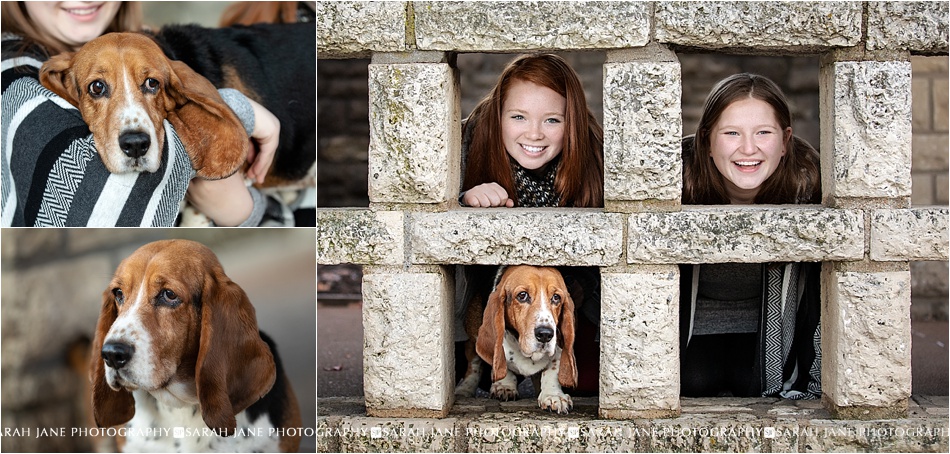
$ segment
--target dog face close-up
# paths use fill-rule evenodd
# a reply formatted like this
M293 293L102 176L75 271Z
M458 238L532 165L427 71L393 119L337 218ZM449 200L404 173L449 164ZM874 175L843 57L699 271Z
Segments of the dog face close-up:
M89 126L105 166L113 173L140 172L154 172L159 168L164 136L163 122L169 103L174 103L169 97L168 88L171 82L172 71L166 58L154 58L155 53L162 54L157 45L145 36L132 34L111 34L91 42L75 53L67 53L53 57L43 73L46 85L77 106Z
M259 335L254 309L243 290L225 275L219 262L211 250L197 242L182 240L167 240L150 243L140 248L121 263L104 294L92 352L93 409L97 424L104 427L125 423L136 413L136 407L132 392L146 391L160 403L174 408L189 404L199 408L206 425L225 434L234 433L236 415L267 393L275 383L275 362L270 348Z
M105 379L110 388L117 391L121 389L154 391L169 385L194 383L193 368L178 368L183 364L195 364L199 330L197 297L192 289L201 289L202 283L196 281L204 273L198 272L204 260L200 257L184 255L173 256L174 248L169 248L150 254L146 250L132 255L120 264L112 281L103 294L103 314L115 313L115 318L104 337L101 350L105 365ZM189 394L177 396L191 401L197 395L192 388ZM163 340L154 339L153 333L162 333Z
M564 386L574 386L576 379L575 359L573 350L574 336L574 305L561 274L553 267L511 266L505 267L488 299L482 323L479 329L476 344L476 353L492 366L492 378L495 382L506 376L509 364L504 345L505 333L511 331L517 333L518 355L533 363L548 363L550 359L559 361L558 379Z
M154 172L160 168L165 137L163 120L167 119L175 128L190 157L198 176L210 179L219 179L233 174L243 162L247 152L247 136L241 123L222 99L212 84L183 63L166 58L159 46L149 37L134 33L110 33L89 42L76 52L58 54L45 63L40 71L40 80L45 86L77 107L90 128L96 147L105 166L111 173Z
M504 303L508 308L506 312L506 325L518 331L519 345L522 353L527 357L538 360L545 356L553 356L557 345L558 335L558 324L566 302L570 297L560 273L548 268L518 267L505 275L496 290L502 292Z

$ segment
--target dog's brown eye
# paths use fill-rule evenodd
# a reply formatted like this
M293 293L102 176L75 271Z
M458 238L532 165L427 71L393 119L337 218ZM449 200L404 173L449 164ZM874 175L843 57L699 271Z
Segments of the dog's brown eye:
M152 78L147 78L144 82L142 86L143 91L150 93L153 93L157 91L160 85L159 80Z
M167 289L163 289L159 294L158 303L162 305L170 306L174 307L180 304L180 300L178 296L174 291Z
M530 300L529 294L525 291L520 291L516 296L517 301L521 302L522 303L528 303Z
M91 83L88 87L88 91L90 95L96 98L104 96L107 94L107 85L101 80L96 80Z
M560 295L556 294L554 294L551 299L552 305L557 305L561 303L561 299Z
M117 288L114 288L112 292L117 303L117 304L122 305L124 302L124 295L121 289Z

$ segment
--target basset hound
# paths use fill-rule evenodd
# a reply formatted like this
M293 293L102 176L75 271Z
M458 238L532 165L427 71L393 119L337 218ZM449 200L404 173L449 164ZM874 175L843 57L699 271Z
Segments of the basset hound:
M286 186L310 178L315 160L315 24L264 24L208 29L192 25L166 26L156 34L110 33L88 42L79 51L55 55L41 67L40 80L43 85L78 108L93 135L97 149L106 167L111 173L155 172L160 166L164 140L163 121L167 119L175 129L190 157L197 176L207 179L220 179L231 175L244 164L248 153L248 135L241 123L217 92L216 88L234 88L265 107L281 121L278 149L264 186Z
M556 268L527 266L500 267L494 285L483 313L477 295L469 305L465 327L479 357L472 357L470 345L468 349L469 363L465 377L456 389L456 396L472 396L478 384L483 360L492 366L490 395L494 398L507 401L518 398L516 374L527 377L541 372L538 404L543 409L565 414L574 406L571 397L563 392L561 386L574 387L578 381L573 347L574 341L574 304L563 278Z
M145 244L120 263L104 294L92 349L91 380L94 419L100 428L126 424L124 451L188 452L201 451L246 452L297 451L300 441L301 418L295 394L282 368L274 343L258 330L255 311L244 291L227 277L212 250L199 243L185 240L166 240Z

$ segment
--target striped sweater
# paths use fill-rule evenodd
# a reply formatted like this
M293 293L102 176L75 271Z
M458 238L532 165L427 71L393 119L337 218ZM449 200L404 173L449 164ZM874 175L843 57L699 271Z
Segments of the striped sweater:
M76 108L41 85L37 74L45 59L40 52L19 52L20 39L5 33L2 43L2 110L0 117L2 124L2 153L0 198L2 202L2 226L132 226L155 227L173 225L190 181L195 175L190 160L173 128L165 121L166 138L160 168L154 173L111 174L98 156L90 131ZM230 95L224 98L231 104L236 96ZM246 114L238 113L247 124ZM248 103L245 99L238 99L236 103Z

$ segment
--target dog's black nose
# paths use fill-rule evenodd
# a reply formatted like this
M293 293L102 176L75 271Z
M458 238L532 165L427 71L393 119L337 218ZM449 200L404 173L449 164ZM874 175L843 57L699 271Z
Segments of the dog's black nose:
M127 132L129 133L124 133L119 136L119 145L121 150L128 156L132 158L138 158L146 154L150 145L150 139L148 134L143 132Z
M536 328L534 333L537 340L542 343L546 343L550 341L554 336L554 331L551 327L545 326L540 326Z
M124 343L118 342L110 342L103 345L101 352L101 356L108 366L118 370L125 366L132 357L134 352L134 347Z

